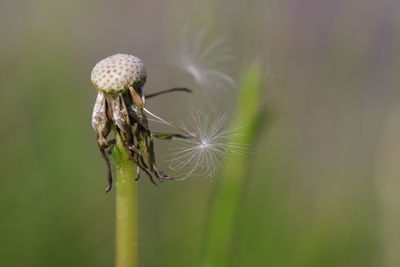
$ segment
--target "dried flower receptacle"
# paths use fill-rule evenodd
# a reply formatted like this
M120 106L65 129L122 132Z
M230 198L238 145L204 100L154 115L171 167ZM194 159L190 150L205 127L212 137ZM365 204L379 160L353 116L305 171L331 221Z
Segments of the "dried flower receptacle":
M142 61L135 56L123 54L117 54L102 60L95 65L91 74L91 80L93 84L97 89L98 93L92 116L92 126L96 133L97 137L97 142L108 169L108 183L107 192L111 189L113 180L110 162L106 150L115 144L115 140L106 140L112 130L120 137L126 150L129 151L130 158L137 166L137 174L136 179L139 179L140 170L146 173L155 185L154 175L158 180L166 180L172 178L156 168L153 137L160 137L151 132L148 126L148 121L146 116L145 101L145 96L143 90L147 75L145 67ZM161 139L170 139L174 137L187 138L187 135L173 134L163 134ZM177 91L188 90L184 88L174 88L164 92ZM149 95L149 97L155 96L163 92Z

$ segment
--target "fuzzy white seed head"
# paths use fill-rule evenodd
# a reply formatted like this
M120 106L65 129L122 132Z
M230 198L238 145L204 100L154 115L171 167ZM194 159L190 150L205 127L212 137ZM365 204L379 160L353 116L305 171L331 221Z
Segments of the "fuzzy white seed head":
M94 67L91 74L91 81L96 88L107 93L118 92L128 89L131 85L135 88L143 86L146 80L146 75L147 77L145 66L139 58L131 55L123 54L117 54L106 58L97 63Z
M178 63L178 67L190 75L197 84L203 89L213 92L217 92L233 86L235 83L234 79L230 76L222 71L223 64L232 60L232 58L228 53L227 48L223 39L218 39L208 42L206 40L206 31L199 32L194 34L187 30L182 39L182 43L180 51L178 55L179 60Z
M177 174L175 176L182 179L193 176L212 177L223 165L223 161L227 151L241 154L244 150L242 145L231 143L232 136L237 135L238 129L228 129L226 126L227 119L224 115L212 122L209 117L202 113L193 116L189 127L181 126L188 134L193 136L196 138L186 139L182 139L179 147L175 149L174 157L171 161L170 168L174 170Z

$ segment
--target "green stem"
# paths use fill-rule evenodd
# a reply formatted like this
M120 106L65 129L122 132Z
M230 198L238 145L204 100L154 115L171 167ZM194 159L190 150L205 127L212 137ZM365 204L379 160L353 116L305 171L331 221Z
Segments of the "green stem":
M138 202L137 182L134 179L136 172L136 166L133 162L129 160L129 155L125 148L122 145L120 138L117 137L117 143L112 152L112 156L116 167L116 255L116 267L134 267L138 266Z

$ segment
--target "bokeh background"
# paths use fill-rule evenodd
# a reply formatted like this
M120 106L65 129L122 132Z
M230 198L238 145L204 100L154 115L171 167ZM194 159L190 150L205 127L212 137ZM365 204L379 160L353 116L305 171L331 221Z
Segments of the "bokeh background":
M22 1L2 0L0 4L0 100L1 142L0 167L0 266L113 266L114 248L114 193L104 194L106 170L97 148L90 122L96 92L89 79L92 66L102 58L120 52L142 57L148 68L147 92L186 84L187 78L173 63L180 45L182 29L189 24L194 29L208 29L210 39L223 36L235 60L222 69L236 79L250 61L263 62L265 103L276 117L261 134L253 151L247 155L250 165L234 231L230 266L389 266L400 266L400 74L400 2L396 0L247 0L83 1L54 1L44 0ZM167 182L156 188L145 179L140 181L140 266L197 266L207 214L219 175L212 179L192 178L179 182ZM178 121L193 109L211 105L221 114L233 108L236 90L234 85L216 101L207 102L202 93L166 95L148 102L148 109L172 121ZM160 165L167 170L168 144L156 142Z

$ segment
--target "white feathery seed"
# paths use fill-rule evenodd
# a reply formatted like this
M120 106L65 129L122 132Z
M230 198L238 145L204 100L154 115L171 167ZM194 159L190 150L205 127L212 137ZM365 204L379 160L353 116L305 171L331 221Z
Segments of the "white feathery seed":
M123 54L117 54L106 58L97 63L94 67L91 74L91 81L96 88L107 93L118 92L128 89L129 86L140 87L144 85L147 76L145 66L139 58L131 55Z
M246 151L243 145L230 142L231 138L236 135L241 135L238 133L239 128L230 129L226 127L227 117L223 115L213 122L206 114L198 112L190 121L189 127L181 126L187 133L196 137L191 139L180 139L180 146L174 150L173 158L170 162L170 168L177 173L175 177L182 179L192 176L212 177L223 165L223 161L227 151L240 154Z
M178 67L190 75L197 84L202 88L212 92L217 92L226 89L235 85L235 80L230 76L222 71L223 64L232 60L232 58L229 54L224 39L220 38L214 40L209 43L208 44L206 39L207 31L204 30L197 33L190 33L191 29L187 28L183 35L181 46L181 48L178 54Z

